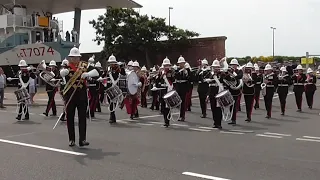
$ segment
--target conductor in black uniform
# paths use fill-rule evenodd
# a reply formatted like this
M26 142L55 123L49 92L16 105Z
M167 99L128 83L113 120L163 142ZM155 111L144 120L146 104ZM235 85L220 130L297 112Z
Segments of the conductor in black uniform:
M177 63L179 67L177 69L175 74L176 84L176 90L180 97L182 101L180 108L180 119L179 117L178 121L185 121L186 102L186 94L188 90L188 87L189 83L188 83L190 75L190 70L184 67L186 62L185 59L181 56L180 56Z
M201 61L201 64L202 68L200 69L199 70L197 74L198 85L198 89L197 89L199 97L201 110L202 114L201 118L206 118L207 113L206 112L207 108L207 104L206 101L209 89L209 83L204 80L208 79L211 75L211 71L209 66L208 68L208 61L205 59Z
M99 74L95 68L91 72L86 72L87 65L81 65L80 58L81 57L80 52L78 48L75 47L70 50L69 57L70 58L69 63L69 69L61 69L60 74L62 78L65 77L67 83L64 89L63 95L64 95L67 102L69 102L66 106L67 122L69 138L69 146L75 146L75 130L74 125L75 111L77 108L78 116L79 138L79 145L80 147L89 145L89 142L86 141L86 129L87 125L86 118L86 114L88 103L87 91L87 87L85 81L86 78L90 78L98 76ZM73 77L80 72L81 74L77 78ZM75 78L75 81L72 80Z

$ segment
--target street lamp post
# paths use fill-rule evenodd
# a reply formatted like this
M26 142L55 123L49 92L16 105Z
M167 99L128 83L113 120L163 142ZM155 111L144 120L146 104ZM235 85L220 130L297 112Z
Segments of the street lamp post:
M273 51L272 49L273 57L273 62L274 60L274 55L275 41L275 32L276 28L274 27L269 27L272 29L272 33L273 43L272 47Z
M173 8L174 7L170 7L168 8L169 12L169 16L168 18L169 24L169 39L171 36L171 11Z

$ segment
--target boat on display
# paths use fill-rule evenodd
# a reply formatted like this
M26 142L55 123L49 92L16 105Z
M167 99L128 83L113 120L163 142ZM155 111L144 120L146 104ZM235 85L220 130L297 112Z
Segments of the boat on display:
M37 66L43 59L47 62L54 60L58 63L67 56L71 48L75 46L80 47L79 39L80 35L81 10L100 9L109 7L120 8L139 8L143 6L131 0L93 0L89 1L77 0L71 0L67 1L61 0L0 0L0 65L4 70L8 77L14 77L18 69L17 65L22 58L30 65ZM74 26L72 32L69 29L70 35L68 36L63 28L63 20L56 20L52 15L74 11Z

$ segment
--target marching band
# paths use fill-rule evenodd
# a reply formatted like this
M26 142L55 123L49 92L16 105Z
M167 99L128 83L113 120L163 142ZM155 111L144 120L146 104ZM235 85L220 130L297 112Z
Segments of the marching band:
M240 100L243 94L246 113L246 122L252 122L252 111L259 108L260 93L263 97L267 113L266 118L271 118L271 111L274 94L278 92L281 108L281 115L285 115L286 101L290 85L293 85L298 113L302 111L302 98L304 92L308 107L312 110L313 102L313 97L316 90L316 77L312 69L308 68L305 75L301 64L296 67L293 74L288 73L288 67L283 66L278 70L268 64L263 67L249 62L241 67L235 58L228 64L225 58L213 61L211 66L206 58L200 61L199 67L194 69L187 63L184 57L180 56L177 61L177 65L172 65L168 57L163 60L161 67L152 67L149 73L145 66L140 67L139 63L131 61L126 65L118 61L113 54L107 59L108 67L105 71L99 62L94 63L94 56L86 62L80 61L80 50L75 47L70 50L69 58L62 61L59 71L55 61L51 61L47 67L45 61L41 62L35 71L28 66L25 60L19 61L19 89L15 92L18 102L18 115L16 119L20 121L23 115L25 120L29 120L29 110L30 98L28 92L29 79L34 79L38 76L47 83L46 88L48 96L48 103L44 113L46 117L52 108L52 116L57 116L57 111L54 97L58 91L64 102L64 109L54 127L55 128L59 121L67 121L67 125L69 137L69 146L75 146L75 134L74 121L76 108L78 112L79 132L79 146L89 146L86 136L87 123L86 118L95 119L95 112L101 112L101 104L109 104L110 117L109 124L116 124L116 109L125 107L130 119L139 118L138 104L143 108L147 108L147 96L150 89L152 100L150 110L160 110L164 120L164 127L170 127L170 120L174 120L175 108L178 112L177 121L186 121L185 111L191 111L191 96L194 82L198 82L197 90L201 109L201 118L207 118L207 103L210 103L213 121L213 128L222 129L222 120L229 121L230 125L237 125L237 113L240 109ZM14 78L6 78L10 80Z

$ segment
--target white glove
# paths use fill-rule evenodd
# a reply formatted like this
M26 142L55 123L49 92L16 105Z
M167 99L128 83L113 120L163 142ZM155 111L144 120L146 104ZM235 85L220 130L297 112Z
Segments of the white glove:
M60 75L61 77L65 77L69 74L69 70L67 69L61 69L60 71Z
M205 79L204 81L208 83L209 82L211 82L211 79Z
M88 76L89 78L89 74L86 72L82 74L81 77L83 79L87 78Z
M30 71L31 69L31 67L27 67L27 70Z
M10 77L7 78L8 81L12 81L12 78Z
M55 76L55 73L51 71L50 73L54 76Z
M173 85L169 85L167 88L167 90L168 92L173 90Z
M141 88L142 84L140 81L137 85L138 85L139 88L140 86Z
M237 73L235 72L232 73L234 74L232 75L237 76Z
M87 77L87 80L91 81L93 79L91 77Z
M103 81L102 77L100 77L96 80L100 82Z

